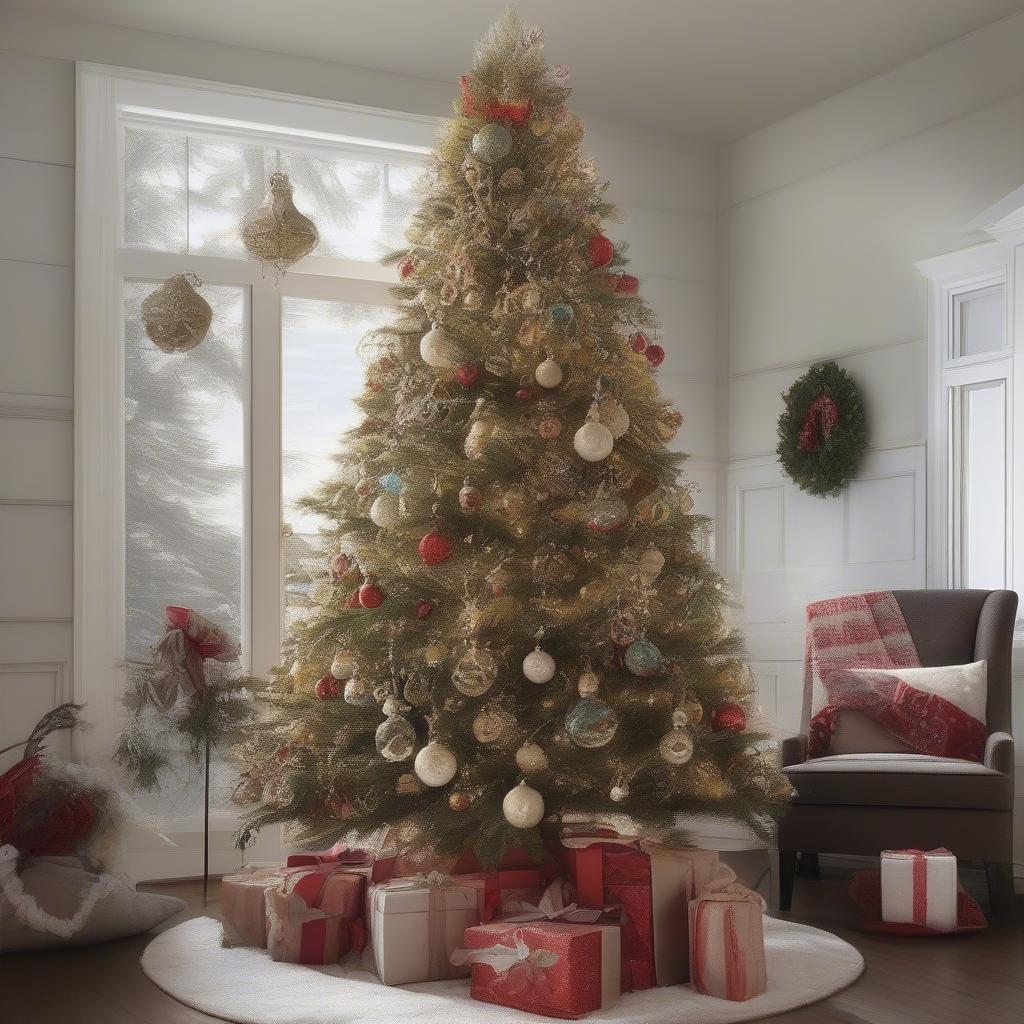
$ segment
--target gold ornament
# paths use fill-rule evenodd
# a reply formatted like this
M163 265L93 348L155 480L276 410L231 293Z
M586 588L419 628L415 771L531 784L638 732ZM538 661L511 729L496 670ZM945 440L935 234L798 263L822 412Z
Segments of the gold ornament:
M515 719L506 709L492 705L481 709L474 719L472 725L473 734L477 741L483 744L488 744L498 742L504 742L510 739L515 729Z
M272 265L278 276L315 249L319 239L317 230L313 222L296 208L292 200L293 188L286 174L278 172L271 175L269 196L261 208L245 217L241 231L244 244L248 252L262 263Z
M428 645L424 650L424 660L428 666L435 667L441 664L447 655L448 651L445 644L439 642L435 642Z
M470 794L464 791L457 791L450 794L448 799L448 803L451 810L458 813L467 810L470 806L472 802L472 798Z
M189 351L199 345L208 333L212 320L212 310L209 304L196 290L202 283L198 276L191 272L176 275L168 279L145 298L141 305L141 318L147 335L159 349L168 353Z
M405 773L398 778L396 785L396 792L401 795L414 795L423 791L424 787L414 774L410 773Z

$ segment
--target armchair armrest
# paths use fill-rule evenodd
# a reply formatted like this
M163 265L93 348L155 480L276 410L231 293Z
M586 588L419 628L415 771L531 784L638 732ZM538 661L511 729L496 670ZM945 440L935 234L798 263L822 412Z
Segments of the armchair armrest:
M1012 779L1015 771L1015 755L1014 740L1008 733L996 731L988 736L985 749L984 760L985 766L1008 776Z
M806 759L808 738L804 733L783 738L780 748L780 766L784 768L789 766L803 763ZM1012 740L1011 742L1011 763L1012 761Z

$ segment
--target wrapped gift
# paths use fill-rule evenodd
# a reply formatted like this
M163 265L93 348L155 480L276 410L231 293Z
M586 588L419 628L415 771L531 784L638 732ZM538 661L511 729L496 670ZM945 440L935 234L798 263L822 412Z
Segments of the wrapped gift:
M524 923L502 921L466 929L465 948L454 951L453 962L458 965L471 964L471 995L477 999L551 1017L574 1019L615 1004L620 996L620 927L612 924L574 924L555 921Z
M691 985L694 991L734 1001L744 1001L766 991L766 975L763 921L764 902L761 896L738 883L733 872L728 870L718 878L704 885L689 906L689 944Z
M286 867L313 866L335 863L357 864L361 865L369 863L372 859L372 855L367 851L359 849L351 849L343 842L339 841L328 850L318 851L307 851L289 854L286 861Z
M956 857L943 847L926 852L912 849L882 851L880 860L881 878L881 907L882 921L890 923L909 923L938 932L946 932L957 928L958 882Z
M267 947L274 961L311 964L333 964L349 953L362 951L365 941L363 915L367 868L358 871L340 863L281 869L282 882L279 886L266 891Z
M500 915L507 906L515 907L524 902L537 903L542 893L540 872L536 869L519 869L487 872L477 872L454 875L459 884L473 887L477 891L478 909L481 923L487 923Z
M381 981L390 986L467 976L468 969L453 969L449 959L452 952L462 946L465 929L479 924L478 888L472 884L462 884L460 877L433 872L427 875L396 879L370 887L367 905L367 922L369 927L374 969Z
M249 869L244 872L224 876L221 881L220 893L222 924L222 944L227 947L252 947L265 948L267 944L267 925L265 897L266 890L280 887L283 881L282 876L277 868Z
M718 875L720 868L716 851L668 847L655 842L615 836L564 836L556 855L574 886L577 900L582 906L612 908L621 918L622 986L623 992L684 983L689 977L687 906L699 889Z

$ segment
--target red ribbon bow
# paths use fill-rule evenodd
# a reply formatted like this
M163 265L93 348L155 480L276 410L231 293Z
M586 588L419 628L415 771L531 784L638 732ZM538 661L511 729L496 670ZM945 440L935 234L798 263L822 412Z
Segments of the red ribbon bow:
M529 100L517 103L505 102L498 100L491 100L479 105L474 101L470 92L468 74L459 77L459 82L463 97L463 105L466 116L473 116L480 117L493 121L501 121L514 125L522 125L531 115L533 111L533 101Z
M820 394L808 407L799 431L798 444L802 451L810 453L817 449L822 442L828 439L832 431L839 421L839 411L833 399L825 394Z

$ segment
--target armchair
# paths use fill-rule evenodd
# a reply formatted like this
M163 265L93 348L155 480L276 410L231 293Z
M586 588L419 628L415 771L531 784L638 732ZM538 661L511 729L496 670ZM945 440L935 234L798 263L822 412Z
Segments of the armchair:
M1010 916L1013 907L1012 838L1014 743L1011 733L1012 641L1018 597L1012 591L894 591L924 667L987 661L986 749L983 763L917 755L858 711L842 711L829 756L807 760L807 730L812 696L808 687L803 694L802 734L784 739L781 748L781 764L796 792L778 830L781 909L790 909L798 851L813 855L820 853L876 855L884 848L932 848L944 845L959 858L984 861L992 908L998 916Z

